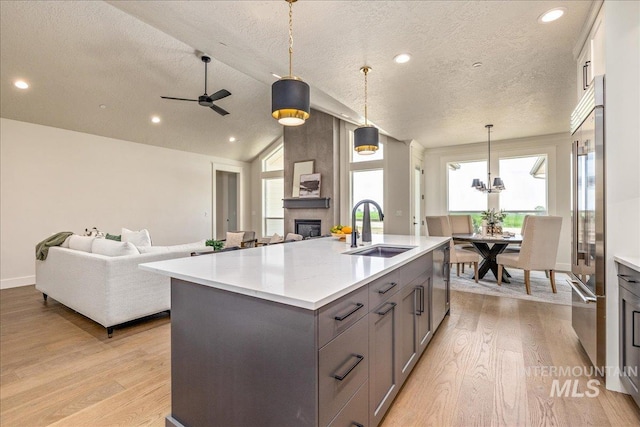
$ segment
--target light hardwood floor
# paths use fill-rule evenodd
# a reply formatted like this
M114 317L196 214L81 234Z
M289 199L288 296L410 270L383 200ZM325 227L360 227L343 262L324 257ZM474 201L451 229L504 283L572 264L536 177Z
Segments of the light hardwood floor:
M526 369L541 366L588 366L587 360L571 328L570 307L458 292L452 292L452 315L447 317L397 398L382 425L386 427L499 425L516 426L532 425L601 426L640 425L640 412L629 396L605 390L601 385L597 397L549 397L553 380L578 379L579 391L586 392L588 376L570 377L545 376L533 370L527 375ZM0 291L0 423L1 427L62 426L126 426L141 425L164 426L164 418L170 411L170 318L165 315L115 330L114 337L108 340L105 329L51 299L45 306L39 292L31 286Z

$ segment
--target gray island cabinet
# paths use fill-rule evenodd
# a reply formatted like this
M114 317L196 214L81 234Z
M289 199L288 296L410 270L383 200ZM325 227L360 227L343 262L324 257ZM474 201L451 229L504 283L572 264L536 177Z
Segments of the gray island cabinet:
M405 236L383 236L381 243L412 247L406 252L388 259L345 254L351 250L341 242L321 239L142 265L146 269L172 276L171 343L172 414L166 418L166 426L377 426L380 422L449 309L449 239ZM247 279L260 280L260 285L249 285ZM244 273L234 270L241 267L252 270Z

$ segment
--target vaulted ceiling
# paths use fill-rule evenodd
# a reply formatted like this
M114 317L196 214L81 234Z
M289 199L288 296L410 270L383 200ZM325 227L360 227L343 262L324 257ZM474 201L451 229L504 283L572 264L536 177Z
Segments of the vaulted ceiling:
M253 158L283 131L270 114L272 74L288 74L288 4L282 0L270 1L59 1L0 1L0 113L2 117L143 143L246 161ZM494 123L492 140L547 134L568 131L568 116L575 101L575 69L572 51L592 3L588 1L299 1L293 5L294 41L294 73L310 84L312 107L352 122L361 122L364 109L364 83L359 68L366 64L374 69L369 76L369 119L389 135L401 140L414 139L426 148L485 141L485 123ZM160 96L196 98L204 92L204 66L198 57L204 53L212 57L208 79L209 94L224 87L233 95L216 103L231 113L224 117L194 103L164 100ZM536 19L545 11L561 5L568 10L561 20L541 25ZM392 62L394 55L408 51L413 59L404 65ZM12 85L17 78L28 80L31 87L23 92ZM161 116L161 124L151 124L151 115Z

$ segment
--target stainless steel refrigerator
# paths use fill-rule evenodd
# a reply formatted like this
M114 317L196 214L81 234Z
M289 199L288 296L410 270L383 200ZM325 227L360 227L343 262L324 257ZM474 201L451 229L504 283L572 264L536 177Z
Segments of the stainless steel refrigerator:
M584 95L571 115L571 130L573 143L572 156L572 259L570 283L572 287L572 325L582 345L595 367L602 367L606 366L605 284L604 203L605 199L604 186L604 76L595 76L594 82Z

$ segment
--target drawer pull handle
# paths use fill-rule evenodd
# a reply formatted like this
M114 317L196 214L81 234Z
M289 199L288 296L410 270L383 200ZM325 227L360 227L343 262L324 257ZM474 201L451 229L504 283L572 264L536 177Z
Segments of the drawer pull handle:
M364 425L356 422L352 422L351 425L351 426L358 427L364 427Z
M636 321L636 314L640 314L640 311L633 311L632 314L632 343L633 347L640 347L640 345L636 344L636 333L635 329Z
M353 370L364 358L364 356L355 354L357 355L352 355L357 358L357 361L342 375L336 375L332 376L336 379L340 381L344 380Z
M631 283L640 283L640 281L630 278L631 276L628 275L618 274L618 277L626 282Z
M387 287L383 289L378 290L379 295L380 294L384 294L386 293L396 286L398 284L395 282L391 282L388 287Z
M396 305L396 303L392 303L386 303L390 305L390 306L387 310L383 311L377 311L376 314L383 316L390 312L392 310L393 310Z
M344 320L353 314L364 306L362 303L356 303L356 307L352 310L346 314L341 316L335 316L334 319L338 321L342 321Z
M416 315L422 315L423 312L424 314L424 286L420 285L415 288L415 291L418 291L419 296L418 297L418 307L416 311Z

